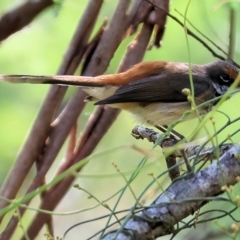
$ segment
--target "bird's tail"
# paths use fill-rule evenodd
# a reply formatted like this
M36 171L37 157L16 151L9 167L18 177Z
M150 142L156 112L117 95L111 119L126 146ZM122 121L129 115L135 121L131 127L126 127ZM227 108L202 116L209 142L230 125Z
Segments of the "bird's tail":
M0 75L0 81L4 81L12 83L21 83L42 84L51 84L68 85L77 86L96 87L100 87L104 86L106 79L106 75L95 77L76 76L68 75L62 75L48 76L28 75Z

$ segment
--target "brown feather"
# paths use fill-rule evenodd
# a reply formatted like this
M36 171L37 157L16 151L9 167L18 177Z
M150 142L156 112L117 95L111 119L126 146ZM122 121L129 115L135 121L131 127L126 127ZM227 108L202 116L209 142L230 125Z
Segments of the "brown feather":
M154 61L150 62L142 62L133 66L128 70L125 72L107 75L102 75L95 77L91 80L88 81L97 85L103 85L118 86L122 86L136 80L145 78L149 76L161 74L169 63L162 61Z

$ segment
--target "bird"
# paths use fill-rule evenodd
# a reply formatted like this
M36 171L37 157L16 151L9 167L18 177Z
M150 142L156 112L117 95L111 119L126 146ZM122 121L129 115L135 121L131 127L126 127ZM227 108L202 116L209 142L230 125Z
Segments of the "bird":
M191 101L188 100L190 95L197 106L200 105L198 115L204 115L209 112L234 82L238 79L239 69L229 61L225 60L219 60L202 65L180 62L154 61L145 62L141 62L133 66L125 72L92 77L84 76L57 75L53 76L15 75L0 75L0 81L5 81L13 83L57 84L79 86L89 95L86 99L87 102L91 101L95 101L95 105L107 105L111 107L126 110L132 113L139 122L157 126L157 125L166 126L180 119L186 111L191 110ZM186 119L196 117L196 113L192 112ZM239 81L235 87L240 88Z

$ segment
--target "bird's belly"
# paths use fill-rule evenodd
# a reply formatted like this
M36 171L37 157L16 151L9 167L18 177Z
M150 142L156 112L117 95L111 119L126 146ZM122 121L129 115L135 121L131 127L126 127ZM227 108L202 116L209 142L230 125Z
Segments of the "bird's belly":
M188 102L178 103L161 103L157 102L159 103L153 103L145 105L140 103L129 103L111 104L111 107L114 107L126 110L132 113L136 119L142 123L147 123L153 125L168 125L180 119L183 115L185 111L190 110L190 105ZM184 120L186 120L195 117L195 114L191 114L184 118Z

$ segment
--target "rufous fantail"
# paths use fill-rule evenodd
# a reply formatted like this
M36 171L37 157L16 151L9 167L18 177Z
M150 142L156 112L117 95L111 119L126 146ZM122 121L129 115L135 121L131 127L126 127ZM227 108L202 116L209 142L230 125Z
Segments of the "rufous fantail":
M192 95L191 90L194 90L194 100L196 105L202 104L198 111L201 115L210 111L218 100L209 101L224 94L236 79L240 70L228 61L218 61L202 65L192 64L190 68L188 63L156 61L150 62L142 62L135 65L125 72L107 75L102 75L94 77L60 75L52 76L13 75L0 75L0 80L15 83L29 83L52 84L71 85L83 87L83 90L89 94L86 101L96 101L95 105L101 105L105 104L111 107L127 110L132 113L143 123L148 123L152 125L167 125L181 118L184 112L191 109L191 104L188 97ZM190 76L192 77L193 89L191 89ZM208 101L207 105L202 103ZM240 87L239 82L236 87Z

